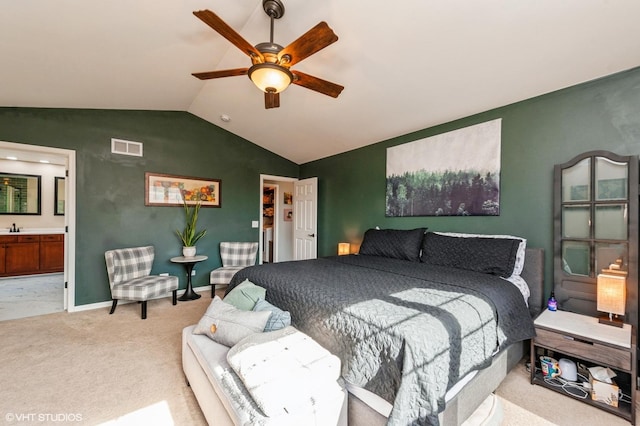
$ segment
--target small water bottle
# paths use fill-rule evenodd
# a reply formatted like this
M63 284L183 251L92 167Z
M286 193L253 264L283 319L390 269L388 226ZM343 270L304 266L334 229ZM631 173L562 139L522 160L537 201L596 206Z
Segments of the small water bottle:
M557 311L557 301L555 298L553 290L548 300L548 310L551 311Z

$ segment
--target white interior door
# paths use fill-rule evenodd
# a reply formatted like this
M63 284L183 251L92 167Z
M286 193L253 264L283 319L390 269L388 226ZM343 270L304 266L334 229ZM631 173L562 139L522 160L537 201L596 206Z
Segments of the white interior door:
M294 225L294 260L315 259L317 256L317 187L318 189L317 177L313 177L295 182L293 199L294 207L293 217Z

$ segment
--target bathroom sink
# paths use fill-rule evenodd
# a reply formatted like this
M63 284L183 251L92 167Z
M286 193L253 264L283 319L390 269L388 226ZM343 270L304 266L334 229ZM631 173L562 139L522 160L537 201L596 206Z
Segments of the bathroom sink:
M22 235L45 234L57 234L64 233L64 228L30 228L22 229L18 232L10 232L8 228L0 228L0 235Z

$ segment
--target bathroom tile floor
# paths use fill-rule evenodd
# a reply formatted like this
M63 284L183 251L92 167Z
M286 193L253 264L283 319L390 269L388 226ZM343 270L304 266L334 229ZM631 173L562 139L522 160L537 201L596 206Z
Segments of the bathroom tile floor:
M59 312L64 311L64 276L61 272L56 274L34 275L21 277L9 278L4 278L0 279L0 321Z

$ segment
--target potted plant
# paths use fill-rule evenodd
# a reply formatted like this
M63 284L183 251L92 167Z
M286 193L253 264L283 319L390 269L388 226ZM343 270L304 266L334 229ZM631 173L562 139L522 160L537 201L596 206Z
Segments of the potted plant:
M206 230L197 231L196 229L199 210L201 206L200 201L197 201L194 205L189 205L183 196L183 201L186 223L183 231L176 230L176 233L182 242L183 244L183 257L194 257L196 253L196 246L197 241L206 235Z

